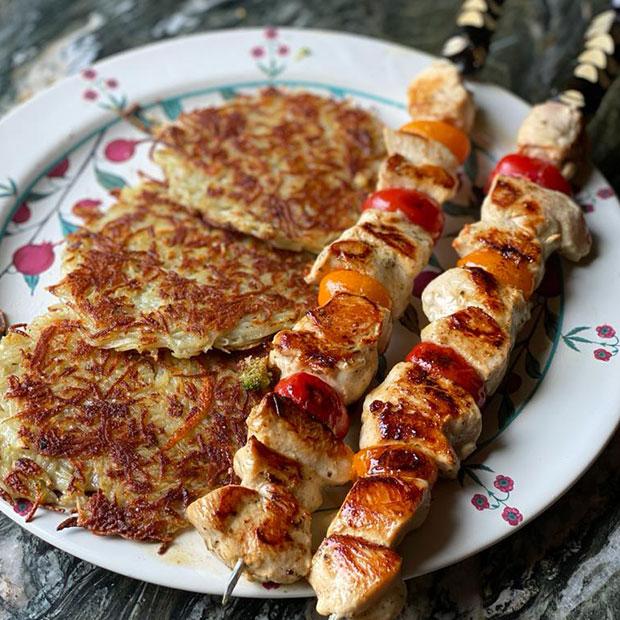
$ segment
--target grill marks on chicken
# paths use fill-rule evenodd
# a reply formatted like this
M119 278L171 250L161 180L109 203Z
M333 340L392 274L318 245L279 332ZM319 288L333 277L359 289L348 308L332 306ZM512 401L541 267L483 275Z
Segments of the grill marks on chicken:
M584 220L582 210L572 199L563 193L547 189L527 180L499 175L495 180L481 208L481 220L485 223L508 228L515 226L537 241L542 245L545 258L557 250L570 261L578 261L589 253L591 245L591 238Z
M436 477L437 468L447 476L455 476L461 459L474 449L481 425L480 412L472 396L465 390L447 379L435 377L408 361L394 367L381 385L367 395L363 403L360 442L364 472L355 467L358 477L313 559L309 580L318 595L317 611L340 618L395 618L402 605L402 584L399 579L400 559L392 549L407 532L422 523L429 506L430 488ZM384 136L389 157L380 168L379 187L402 187L423 192L439 201L449 199L456 191L458 162L450 150L441 143L409 133L385 129ZM409 109L413 120L445 121L468 132L473 121L473 103L455 68L448 63L437 63L413 81L409 90ZM343 236L320 255L309 277L315 282L325 267L350 265L363 269L372 254L352 244ZM397 296L395 315L405 308L415 269L411 268L398 283L401 288L408 287L407 296ZM478 280L477 286L487 288L487 303L501 312L496 285ZM504 336L492 317L487 316L495 340ZM483 328L481 317L474 317L479 331ZM406 264L402 256L395 256L398 266ZM429 242L425 262L429 258L432 247ZM398 273L398 267L390 266L392 273Z
M425 313L431 323L470 307L477 307L493 318L504 331L509 334L512 342L521 328L530 317L530 308L522 292L514 288L500 283L493 275L481 268L471 266L462 268L453 268L441 274L426 286L421 297Z
M318 595L317 611L340 618L377 617L380 609L393 619L399 610L392 608L387 613L380 605L394 602L397 559L390 550L404 532L420 523L426 513L426 498L432 480L412 478L405 454L412 451L432 460L443 476L456 477L461 460L474 450L481 428L481 414L471 394L447 378L430 377L417 363L403 362L394 367L382 384L369 393L363 402L360 443L363 452L355 456L356 472L359 476L313 560L309 579ZM523 179L498 175L482 207L482 222L465 227L453 245L462 257L477 251L481 265L461 267L445 272L427 287L421 301L431 322L421 333L423 341L452 349L476 371L490 393L495 390L505 371L515 334L530 314L522 269L527 269L536 285L542 280L545 259L556 249L573 261L585 256L590 248L590 240L581 211L569 197ZM520 135L521 148L541 158L545 154L557 165L570 159L580 141L579 121L563 111L568 118L554 120L547 116L552 104L543 110L534 110ZM427 117L429 108L437 104L437 117L470 127L463 91L457 89L454 98L443 97L444 91L437 87L437 73L432 71L410 89L410 112ZM352 554L362 548L366 561L363 568L344 560L344 547ZM394 132L388 139L388 153L405 153ZM511 267L500 273L502 281L491 272L498 259ZM560 127L568 124L575 128L559 139ZM388 166L384 164L379 179L385 178ZM496 258L483 260L490 251ZM537 137L536 129L548 129ZM356 466L360 457L365 466Z
M330 291L327 302L305 314L291 329L283 330L274 337L270 360L285 381L307 372L333 388L346 405L360 399L376 372L379 354L386 348L393 318L403 313L410 299L414 278L429 261L434 239L426 229L412 222L432 217L416 210L435 206L426 197L424 205L412 205L409 212L396 209L368 208L340 237L322 250L307 279L315 284L335 270L357 271L366 288ZM315 559L321 566L313 570L312 582L319 595L319 610L356 613L369 606L387 588L391 590L379 609L393 615L404 598L399 580L400 558L381 541L393 542L402 537L429 505L428 482L420 477L424 474L435 480L436 466L425 454L395 447L393 458L382 456L373 466L378 468L376 477L358 480ZM268 577L257 565L250 551L255 530L267 517L268 504L256 497L271 485L287 485L291 496L306 516L319 505L323 488L330 484L343 484L351 479L352 452L325 427L289 399L270 394L252 411L247 420L248 444L235 456L235 471L253 493L244 494L242 502L250 502L257 517L246 521L248 541L241 541L243 527L233 515L229 524L230 540L224 541L207 510L216 510L221 498L215 492L202 501L205 510L188 510L189 519L196 523L208 545L230 566L243 559L249 578L282 581L288 561L294 561L294 574L302 564L301 555L268 556L273 565ZM456 193L458 160L444 144L415 135L386 129L383 136L390 158L384 165L384 178L392 174L396 188L410 187L443 201ZM414 397L425 413L430 433L450 449L445 433L456 432L449 420L457 408L470 405L462 393L448 399L439 383L430 379L421 383ZM377 288L390 294L389 304L368 299L374 292L367 280L375 279ZM400 462L409 471L409 478L378 470ZM456 71L446 64L434 76L444 74L446 83L453 79ZM292 540L300 526L290 524ZM426 105L424 113L429 114L432 106ZM443 104L441 119L448 110Z
M428 164L415 165L400 154L393 154L384 160L380 166L377 185L378 190L395 187L417 190L426 193L440 204L450 199L457 190L458 182L455 176L440 166Z
M377 369L379 351L383 349L388 337L391 326L389 312L363 297L338 292L327 304L309 311L291 330L281 331L274 337L270 360L273 365L278 367L283 377L302 371L308 371L322 379L336 390L347 404L355 401L362 395Z
M336 613L340 616L352 615L369 608L399 579L402 560L396 552L383 545L376 544L355 536L334 534L325 538L314 555L311 576L311 583L317 595L317 613L325 615Z
M239 557L243 557L244 563L257 579L269 580L276 577L279 583L293 583L306 574L309 568L310 557L307 551L311 538L309 513L301 508L295 497L279 485L268 484L261 487L261 492L244 486L232 485L224 486L193 502L187 509L187 517L194 525L202 536L208 548L219 556L231 568Z
M243 561L250 577L257 580L291 583L306 575L310 567L311 557L310 515L322 502L322 489L326 486L343 484L350 479L352 451L326 428L289 400L272 393L265 396L247 418L247 444L235 455L234 470L241 480L241 486L223 487L201 498L188 507L187 517L200 533L208 548L232 568L240 557Z

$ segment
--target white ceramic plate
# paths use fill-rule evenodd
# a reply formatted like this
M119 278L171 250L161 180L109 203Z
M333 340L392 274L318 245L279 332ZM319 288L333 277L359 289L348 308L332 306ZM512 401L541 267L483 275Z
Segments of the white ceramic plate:
M45 288L57 280L64 235L76 226L73 206L111 205L110 190L136 181L140 170L160 175L148 157L151 144L131 126L118 120L113 112L136 101L148 106L148 114L174 119L181 109L220 103L240 91L250 91L272 84L288 88L302 88L337 97L351 97L360 105L374 110L386 123L396 127L407 118L404 105L407 82L432 60L410 49L349 35L289 29L285 30L236 30L183 38L137 50L106 60L80 75L67 79L6 116L0 124L0 305L11 322L27 322L54 301ZM534 317L517 344L507 381L486 408L482 449L464 465L460 482L439 483L429 519L403 543L406 576L419 575L453 563L500 540L544 510L577 479L599 453L614 430L620 413L619 342L613 327L620 329L620 208L603 176L595 172L580 196L595 242L591 260L573 268L551 260L549 275L535 301ZM69 553L119 573L163 585L200 592L221 593L229 571L206 552L196 532L185 532L164 556L157 556L156 546L97 536L75 529L55 532L61 516L41 510L30 524L4 502L0 509L29 531ZM466 167L462 196L450 207L446 238L439 243L433 264L416 284L454 263L449 241L472 213L466 208L473 176L480 182L496 158L512 150L516 130L529 109L525 103L496 87L474 84L480 112L475 132L476 156ZM237 595L279 597L310 595L312 591L304 584L272 590L241 580L236 590ZM388 356L388 366L399 360L415 341L416 311L408 313L409 330L403 327L396 331Z

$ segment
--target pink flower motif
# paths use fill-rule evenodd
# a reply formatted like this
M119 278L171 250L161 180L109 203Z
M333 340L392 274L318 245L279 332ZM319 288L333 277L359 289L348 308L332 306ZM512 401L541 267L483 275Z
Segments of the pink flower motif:
M278 54L281 56L286 56L289 52L290 50L288 46L286 45L280 45L278 48Z
M83 78L88 80L92 80L96 78L97 74L95 70L91 68L89 68L82 71L82 76Z
M599 348L594 350L593 354L595 358L595 359L606 362L610 360L612 356L612 354L608 351L602 348Z
M271 40L276 39L278 36L278 32L276 28L272 27L269 27L265 29L264 34L265 38Z
M440 275L438 272L430 270L423 271L415 278L413 288L413 295L419 298L426 287L430 282Z
M607 324L603 324L596 327L596 331L598 336L602 338L613 338L616 334L616 330L612 326Z
M65 158L57 164L50 170L47 172L46 176L49 178L60 178L64 177L69 167L69 162L68 158Z
M502 518L512 526L516 526L523 521L523 516L518 509L513 507L507 506L502 510Z
M477 510L482 511L489 508L489 503L487 497L481 494L475 494L471 499L471 503Z
M602 187L604 188L600 188L597 192L597 195L599 198L606 199L613 197L614 193L612 189L609 187Z
M84 218L91 218L100 215L98 208L101 204L101 200L95 199L90 199L86 198L78 201L73 205L71 210L73 214L79 217Z
M22 516L28 515L32 510L33 505L31 501L27 499L23 498L18 498L13 505L13 508L16 513Z
M12 217L12 221L17 224L22 224L26 222L30 219L31 215L31 210L26 202L22 202L18 208L15 212Z
M108 143L104 151L105 156L109 161L118 163L119 162L123 162L129 160L135 153L135 148L139 141L121 139L117 139Z
M53 243L45 242L40 244L28 244L18 249L13 255L13 263L18 271L24 275L35 276L45 271L54 263L54 256Z
M499 475L495 477L494 485L498 490L503 491L507 493L511 492L514 488L514 482L509 476Z
M252 57L256 58L257 59L261 58L264 56L265 52L264 48L259 46L255 46L257 47L252 48L251 53Z
M87 89L83 94L83 98L86 100L91 101L95 101L98 97L98 93L95 91L91 89Z
M105 81L106 86L111 89L113 89L117 88L119 84L117 80L113 78L110 78Z

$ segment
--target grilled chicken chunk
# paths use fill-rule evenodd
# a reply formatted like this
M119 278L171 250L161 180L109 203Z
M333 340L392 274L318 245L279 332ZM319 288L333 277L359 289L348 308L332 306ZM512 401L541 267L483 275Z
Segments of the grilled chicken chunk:
M368 476L379 475L396 475L403 479L418 479L425 480L431 487L437 480L437 467L433 458L424 451L411 447L395 444L383 447L376 452L367 460L367 468L364 474Z
M276 484L281 486L294 495L301 506L311 513L318 509L322 502L322 487L325 483L311 468L269 448L254 436L250 436L245 446L238 450L234 457L234 471L240 478L242 486L258 490L265 485Z
M369 209L362 213L356 225L348 229L334 242L324 248L317 258L307 278L309 283L317 283L328 273L337 269L348 269L363 273L377 279L388 291L392 300L392 315L397 318L404 312L410 300L414 279L427 263L432 253L433 243L431 236L424 230L411 222L400 212L387 212L376 209Z
M550 248L540 243L536 237L513 224L507 223L500 226L484 221L479 221L472 224L466 224L452 243L459 256L464 256L476 250L483 249L491 250L501 255L504 259L512 262L519 266L526 266L537 286L544 272L544 262L548 256L543 252Z
M421 416L411 410L410 405L405 399L398 397L389 402L374 398L365 404L362 416L363 425L360 434L360 448L390 444L400 444L411 447L415 447L426 452L435 459L438 468L445 477L452 478L456 477L460 464L459 458L447 437L435 420Z
M585 144L584 122L581 112L577 109L557 101L548 101L539 105L534 106L519 129L517 140L519 151L528 156L544 159L557 167L566 178L572 178L576 171L576 165L584 158Z
M503 227L511 223L528 233L535 235L544 246L544 255L547 256L557 249L563 255L570 260L577 261L587 255L591 246L591 237L586 225L581 209L573 200L563 193L547 189L525 179L498 175L482 205L480 218L487 224Z
M379 352L386 343L391 325L389 311L362 297L339 292L327 304L311 310L297 322L293 329L280 331L274 338L270 359L271 363L279 368L282 376L286 377L298 372L309 372L316 375L329 384L340 394L347 405L360 398L377 370Z
M323 484L334 485L344 484L351 479L351 460L353 455L351 449L341 441L335 438L332 432L297 406L289 399L281 398L272 393L267 395L251 412L247 419L248 436L254 435L259 441L273 450L294 460L315 472Z
M409 113L413 120L427 119L443 121L462 129L465 133L470 133L474 120L475 109L472 97L463 84L461 76L454 64L447 61L438 61L422 72L411 82L408 88L408 107Z
M338 618L361 613L375 604L388 589L392 587L400 577L401 558L397 553L387 547L369 542L357 537L335 534L324 539L312 560L312 566L308 579L317 595L317 612L324 615L331 614Z
M203 538L209 550L215 553L228 567L233 567L238 559L242 559L246 567L246 574L256 580L283 583L292 583L307 575L311 561L310 544L311 540L310 523L310 514L300 506L295 497L279 486L267 485L259 491L236 485L228 485L215 490L192 503L187 509L187 517Z
M369 393L364 402L362 413L362 427L360 435L360 448L393 443L400 443L421 449L434 458L439 469L448 477L456 475L460 459L469 455L473 450L481 430L481 414L473 398L462 388L446 379L431 377L420 368L408 362L402 362L394 366L382 384Z
M384 595L374 604L362 612L344 616L339 616L331 615L329 620L395 620L403 609L406 601L407 592L405 584L402 579L397 579Z
M336 516L330 525L327 535L339 534L356 536L370 542L393 547L397 545L407 533L420 525L426 517L430 506L430 486L425 480L409 478L405 479L395 475L377 475L357 479L348 493Z
M399 154L415 166L422 166L431 165L441 167L454 176L460 164L451 151L441 143L418 135L385 127L383 133L386 148L389 155Z
M487 393L495 392L506 370L511 344L509 334L488 314L479 308L470 306L433 322L423 329L421 333L421 341L428 341L439 345L451 347L456 351L477 371L484 381Z
M431 323L471 306L480 308L494 319L511 337L512 343L521 328L530 317L530 304L525 300L522 292L512 287L501 284L492 274L479 267L457 267L444 272L426 286L421 296L424 312Z
M456 176L439 166L429 164L415 165L399 154L393 154L384 160L380 166L377 185L377 190L389 188L400 188L416 190L425 193L441 204L452 198L458 190L458 181Z

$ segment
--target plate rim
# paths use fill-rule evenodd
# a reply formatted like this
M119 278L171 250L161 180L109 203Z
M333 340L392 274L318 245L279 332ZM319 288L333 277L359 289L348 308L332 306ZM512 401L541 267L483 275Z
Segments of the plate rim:
M447 560L432 570L437 570L470 557L503 540L522 527L531 522L563 496L588 470L609 443L620 422L620 399L617 399L618 409L616 417L603 444L593 453L589 454L586 464L567 486L555 493L551 493L547 502L535 511L528 514L526 519L517 527L505 529L501 535L455 560ZM234 28L209 31L147 44L109 56L93 64L94 68L102 69L120 62L130 61L135 57L184 44L187 40L197 40L234 33L252 35L261 34L264 30L260 28ZM70 551L58 546L58 540L40 528L24 527L23 519L2 501L0 510L19 525L55 547L97 565L132 578L144 580L138 571L122 571L117 567L111 568L105 558L85 547L79 546ZM283 34L318 35L357 40L375 45L391 47L407 53L413 53L430 62L435 57L419 50L395 43L363 35L333 30L289 28L278 28ZM72 75L62 79L40 92L23 104L14 107L0 121L0 131L26 111L38 105L42 101L64 89L72 82L79 80L79 75ZM0 207L0 220L2 224L0 238L3 236L14 209L45 172L53 167L58 160L62 159L62 155L44 168L36 168L37 174L18 194ZM113 117L105 122L99 121L94 128L78 132L79 139L73 140L67 147L63 146L63 154L74 150L98 132L118 122L117 118ZM529 108L530 104L518 96L498 86L473 81L477 84L503 97L507 96ZM255 592L243 593L239 596L267 598L288 598L300 595L266 591L262 594ZM148 579L148 581L163 586L184 589L181 585L171 585L164 580ZM593 167L593 173L605 179L598 169ZM156 105L158 100L151 100L145 107ZM186 92L181 97L191 97L193 92ZM68 540L66 547L74 547L74 543ZM553 351L550 355L550 367L553 356ZM285 79L280 82L295 81ZM195 588L186 590L196 592ZM281 80L272 80L277 84ZM219 89L227 85L220 84ZM262 83L266 80L256 80ZM100 120L105 116L100 114Z

